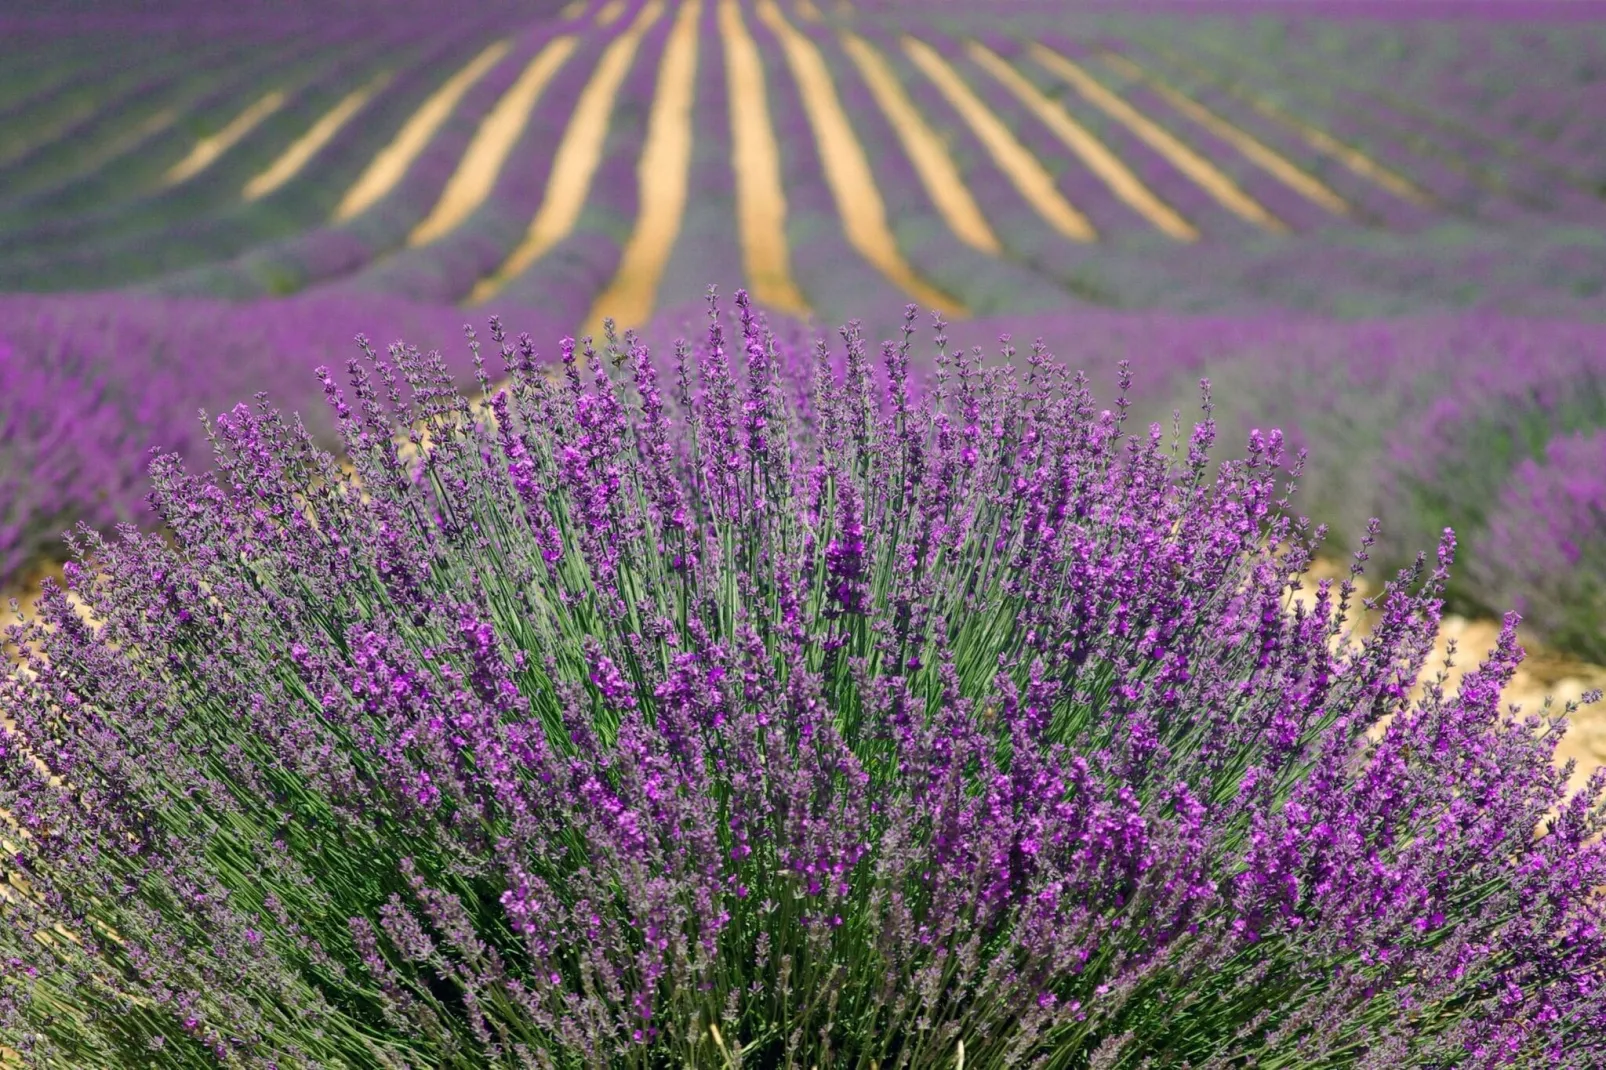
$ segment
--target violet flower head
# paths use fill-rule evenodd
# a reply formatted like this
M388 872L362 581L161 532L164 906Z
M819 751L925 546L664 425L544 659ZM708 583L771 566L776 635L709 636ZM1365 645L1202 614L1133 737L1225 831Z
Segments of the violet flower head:
M865 532L861 510L853 484L845 482L839 488L835 533L828 543L825 555L827 580L835 613L862 614L866 611Z

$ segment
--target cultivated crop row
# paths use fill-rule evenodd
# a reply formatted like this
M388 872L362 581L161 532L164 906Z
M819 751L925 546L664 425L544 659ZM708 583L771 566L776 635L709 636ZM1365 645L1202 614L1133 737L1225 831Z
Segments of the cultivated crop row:
M668 47L680 7L635 1L575 7L518 28L492 17L456 23L400 19L378 37L356 21L304 48L305 25L287 20L280 53L236 63L227 41L185 81L153 58L140 91L19 155L0 217L12 248L0 284L50 289L136 282L168 292L246 296L324 285L438 301L541 300L580 323L646 253L632 233L652 231L655 263L729 228L739 249L771 248L772 305L834 316L907 298L962 314L1070 300L1099 305L1247 311L1281 303L1321 311L1387 311L1387 301L1531 312L1595 308L1600 274L1587 252L1534 269L1511 257L1517 281L1451 292L1437 266L1409 287L1371 285L1363 265L1328 277L1287 266L1328 245L1408 254L1423 230L1474 248L1488 233L1539 248L1561 227L1596 218L1597 199L1577 190L1538 204L1531 192L1546 170L1479 161L1483 143L1386 103L1384 92L1302 77L1292 64L1225 64L1219 40L1166 38L1167 30L1063 19L1047 30L1029 8L1009 21L841 15L811 6L710 0L697 6L694 50ZM690 147L644 161L660 92L684 97L664 130L692 115ZM660 264L657 293L631 298L642 316L695 296ZM661 178L667 160L674 204L640 202L642 167ZM357 195L382 164L391 171L379 196ZM207 116L207 133L186 142L194 114Z

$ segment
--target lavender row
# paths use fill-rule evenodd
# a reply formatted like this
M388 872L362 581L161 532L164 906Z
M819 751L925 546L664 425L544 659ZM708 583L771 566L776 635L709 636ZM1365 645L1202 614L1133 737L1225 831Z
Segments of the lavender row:
M1496 211L1493 218L1519 211L1539 212L1582 221L1599 221L1602 207L1593 193L1556 178L1554 168L1545 168L1542 155L1508 149L1488 132L1450 121L1418 103L1424 94L1408 79L1409 68L1390 58L1374 58L1370 64L1348 67L1298 48L1271 50L1272 60L1246 58L1240 38L1226 25L1220 37L1198 34L1186 38L1189 52L1205 46L1213 64L1244 65L1295 91L1323 101L1328 114L1349 112L1370 122L1376 139L1404 141L1420 154L1437 159L1459 171L1493 197L1488 210Z
M8 168L77 126L85 116L115 97L118 78L107 79L103 64L115 43L100 39L48 38L18 41L19 54L6 57L4 75L7 84L0 110L0 164ZM120 51L122 81L125 86L150 69L162 67L164 58L153 42L135 40ZM30 46L33 62L44 69L30 69L29 56L21 50Z
M228 116L262 92L263 83L289 59L306 53L313 43L302 33L285 37L196 48L173 60L173 68L131 91L121 93L84 118L77 129L5 169L5 199L0 201L0 222L23 233L43 222L106 217L109 209L135 202L161 181L162 174L194 144L197 116L209 123L219 116ZM130 139L129 133L166 109L182 114L151 133Z
M1197 64L1228 78L1229 85L1263 98L1272 98L1283 108L1340 141L1352 145L1429 193L1444 211L1479 219L1505 219L1513 209L1499 181L1401 121L1398 116L1372 102L1346 99L1342 91L1324 82L1297 77L1291 68L1269 69L1264 60L1240 59L1230 44L1184 37L1167 27L1145 27L1134 29L1126 39L1139 44L1162 69L1174 67L1173 56L1190 68ZM1161 42L1158 49L1146 47L1153 41Z
M309 221L306 207L293 204L253 204L240 201L240 188L273 159L306 117L276 115L195 178L177 185L136 181L138 194L89 211L44 218L7 235L17 252L0 265L0 284L11 289L70 289L125 283L235 253L243 246L302 228ZM343 42L329 46L332 55L293 63L283 76L292 80L298 73L314 78L310 92L325 92L372 76L384 53L355 26ZM232 115L263 96L261 84L237 87L220 95L224 115ZM167 164L179 159L193 142L182 128L160 137L157 147L171 149ZM358 55L345 56L357 68L316 76L317 70L327 70L326 60L354 49ZM168 155L147 147L148 167ZM81 193L94 194L99 183L92 183Z
M658 77L658 70L673 23L672 15L664 14L643 34L610 114L606 118L607 132L583 207L571 230L524 270L512 276L488 302L487 308L536 307L563 324L569 332L578 332L593 302L613 278L634 225L639 205L638 165ZM634 19L639 9L625 11L617 24L621 33L629 32L628 19ZM522 236L536 212L532 210L516 233ZM560 181L555 165L548 184ZM584 68L588 76L595 71L594 61ZM560 110L566 117L574 109L566 107ZM535 207L545 201L550 184Z
M981 252L960 241L936 212L896 132L873 99L859 71L850 64L835 40L821 29L811 35L831 70L838 95L871 164L874 177L901 254L923 276L962 301L973 315L997 315L1065 307L1072 300L1069 294L1038 273L1003 256Z
M698 68L693 109L693 138L687 200L676 241L664 269L656 299L661 319L689 324L685 334L691 336L702 321L702 296L711 283L729 294L742 282L742 254L733 205L737 204L730 123L730 91L723 43L719 30L719 6L716 0L705 0L698 33Z
M1120 297L1099 278L1100 268L1112 251L1107 247L1075 242L1053 231L1023 197L951 105L903 52L898 34L867 24L861 32L877 49L922 115L942 136L982 214L1000 242L1007 257L1051 280L1074 300L1091 305L1116 305ZM1158 235L1135 237L1154 251L1174 244ZM980 88L980 82L972 81L972 88Z
M381 35L348 20L311 39L297 32L266 40L263 54L249 57L238 71L223 67L213 74L214 87L185 115L137 156L126 183L113 197L74 197L71 188L58 209L48 192L16 205L21 222L13 222L7 235L18 250L40 255L88 241L111 241L142 231L146 236L174 223L236 200L244 180L272 160L328 99L333 90L348 90L372 77L387 52L407 48L407 36L393 29ZM209 136L272 90L285 90L288 104L264 118L233 148L185 182L170 186L161 179L167 170L187 156L197 140ZM310 114L302 109L312 99Z
M826 177L819 147L781 43L762 19L746 14L746 31L754 40L761 55L770 61L764 73L770 120L780 152L780 170L786 198L786 238L789 247L791 272L797 286L822 324L839 323L870 310L889 317L907 297L848 244L836 203ZM866 325L873 337L883 337L894 324L882 317Z
M1205 158L1238 186L1249 199L1266 210L1278 226L1297 231L1314 231L1333 224L1336 219L1249 163L1236 149L1198 126L1183 127L1180 115L1141 83L1123 86L1118 93L1113 85L1105 85L1151 121ZM1150 187L1166 201L1177 206L1202 232L1206 240L1252 240L1265 236L1267 224L1243 218L1228 210L1173 164L1157 158L1154 150L1146 146L1121 149L1120 157L1128 161L1156 157L1145 169ZM1050 30L1033 38L1080 64L1095 81L1110 82L1085 36ZM1084 106L1083 124L1107 131L1106 137L1138 140L1123 129ZM1051 90L1059 89L1037 63L1023 62L1020 68ZM1021 54L1020 37L995 33L991 35L1009 52ZM1073 108L1081 97L1066 92L1064 101Z
M1507 159L1525 159L1576 184L1598 182L1602 174L1599 139L1580 152L1572 136L1589 136L1593 126L1586 121L1592 95L1600 93L1594 73L1606 43L1598 27L1562 32L1539 25L1495 32L1483 25L1450 23L1397 29L1391 35L1359 26L1350 36L1350 47L1397 53L1403 48L1432 52L1431 62L1394 63L1387 88L1445 127L1487 143Z
M104 530L119 522L155 523L143 500L150 487L144 472L146 451L155 446L199 460L207 445L195 415L202 407L215 410L266 389L306 415L315 434L327 442L331 427L318 405L310 369L349 352L355 333L402 331L426 345L448 347L459 338L463 315L449 308L417 306L379 296L359 301L308 297L243 305L188 299L154 299L111 294L0 297L0 380L0 579L9 584L41 556L59 555L61 533L81 520Z

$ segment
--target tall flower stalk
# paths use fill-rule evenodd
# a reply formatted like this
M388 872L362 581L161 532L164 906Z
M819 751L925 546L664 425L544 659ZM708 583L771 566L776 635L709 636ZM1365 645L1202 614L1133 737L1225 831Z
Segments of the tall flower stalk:
M1308 609L1288 606L1324 533L1294 514L1281 435L1254 433L1243 458L1212 467L1210 409L1186 438L1127 426L1127 372L1112 405L1039 345L1016 372L946 348L939 320L932 382L910 381L914 309L875 373L862 335L846 329L844 359L780 345L742 293L733 325L713 305L708 337L661 368L634 336L563 346L564 374L547 377L530 340L490 331L510 379L476 406L455 391L439 357L398 346L323 378L352 465L344 469L263 400L213 420L215 472L155 460L153 500L171 535L78 536L79 561L8 636L20 665L0 690L0 807L6 813L0 1031L23 1058L45 1066L852 1066L971 1067L1595 1065L1606 1020L1605 773L1571 798L1551 758L1566 716L1503 711L1499 694L1520 659L1514 623L1457 692L1408 697L1431 649L1454 538L1387 585L1377 628L1349 643L1355 584L1320 582Z

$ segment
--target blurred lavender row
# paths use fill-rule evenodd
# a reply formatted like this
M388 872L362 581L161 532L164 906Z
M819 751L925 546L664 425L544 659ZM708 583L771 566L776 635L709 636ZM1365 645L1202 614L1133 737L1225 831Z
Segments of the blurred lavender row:
M12 583L36 559L61 555L62 532L81 520L103 530L126 521L150 527L145 467L151 447L175 450L199 464L211 456L198 413L222 411L265 391L287 410L302 413L319 439L333 446L331 426L312 370L321 364L340 365L357 350L353 337L365 332L379 348L403 339L424 349L441 348L455 374L471 382L472 366L461 337L465 314L448 306L421 305L386 297L304 297L240 304L210 300L103 294L0 296L0 582ZM517 318L537 338L557 338L560 328L526 311Z

